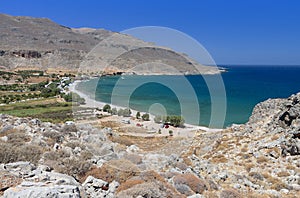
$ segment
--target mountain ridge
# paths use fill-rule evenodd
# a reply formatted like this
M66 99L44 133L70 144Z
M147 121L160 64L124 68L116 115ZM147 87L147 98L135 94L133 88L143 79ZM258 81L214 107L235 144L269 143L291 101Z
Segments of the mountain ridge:
M80 71L88 74L95 73L118 72L123 73L145 62L159 64L155 69L150 69L147 74L175 74L171 71L155 71L163 65L171 66L177 73L198 74L214 74L219 73L218 69L214 67L206 66L201 65L184 54L175 51L166 47L157 46L152 43L143 41L132 36L102 29L86 28L72 28L60 25L47 18L40 18L13 16L4 14L0 14L0 66L9 70L32 68L44 70L68 70L74 72ZM143 71L133 72L143 74ZM162 53L157 53L158 48Z

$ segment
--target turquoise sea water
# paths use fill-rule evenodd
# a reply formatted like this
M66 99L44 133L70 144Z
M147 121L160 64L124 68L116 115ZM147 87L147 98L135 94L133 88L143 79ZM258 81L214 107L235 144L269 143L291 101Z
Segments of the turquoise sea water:
M223 127L229 126L234 123L238 124L247 122L252 112L253 108L256 104L269 98L285 98L295 93L300 92L300 66L225 66L228 72L222 73L221 77L212 75L200 76L124 76L108 76L84 82L78 84L77 89L102 102L111 103L122 106L127 106L136 110L160 114L165 110L167 114L174 114L181 115L185 112L184 117L187 123L220 128L220 123L210 123L212 114L222 113L222 109L211 112L212 104L223 105L224 100L226 103L226 115ZM221 90L220 79L224 81L225 95Z

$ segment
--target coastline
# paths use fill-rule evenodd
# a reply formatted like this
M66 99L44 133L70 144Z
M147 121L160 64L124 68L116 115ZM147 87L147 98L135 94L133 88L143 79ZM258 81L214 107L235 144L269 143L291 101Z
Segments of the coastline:
M216 132L224 130L222 129L215 129L202 126L193 125L185 123L183 128L175 127L171 127L167 129L161 127L161 124L157 123L154 122L154 115L149 114L150 116L150 121L141 121L136 119L132 119L129 121L131 121L129 125L132 127L136 127L137 123L142 123L144 128L147 130L152 131L151 135L157 135L159 134L153 132L157 132L160 128L161 132L162 133L158 135L169 135L169 130L172 130L174 136L193 137L195 134L195 132L200 130L206 132ZM85 104L79 106L90 108L102 108L108 103L100 102L102 101L97 101L91 98L86 94L82 92L77 89L76 88L79 83L83 81L84 80L77 80L75 81L69 85L69 91L77 94L81 97L85 99ZM126 118L119 116L111 116L115 122L122 123L122 120L126 119L130 119L130 118ZM138 111L130 108L132 114L131 118L134 117ZM113 108L119 109L122 108L126 108L116 105L108 104ZM140 111L141 115L148 112L141 112Z

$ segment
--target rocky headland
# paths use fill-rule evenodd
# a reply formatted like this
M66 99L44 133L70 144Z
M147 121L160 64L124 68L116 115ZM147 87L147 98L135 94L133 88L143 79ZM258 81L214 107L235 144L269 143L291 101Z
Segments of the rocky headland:
M115 126L107 127L107 123L68 122L64 124L54 124L31 118L19 118L1 114L0 119L0 159L1 163L0 172L0 192L3 197L155 197L219 197L223 198L234 197L298 197L300 188L300 93L285 99L270 99L257 105L254 109L249 121L242 125L235 125L221 131L209 132L198 130L193 138L170 136L159 137L155 136L146 138L120 134Z

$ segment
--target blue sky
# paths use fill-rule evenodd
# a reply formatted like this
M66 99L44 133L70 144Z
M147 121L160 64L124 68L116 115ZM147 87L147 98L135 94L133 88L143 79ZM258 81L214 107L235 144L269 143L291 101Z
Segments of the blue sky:
M213 57L217 64L248 64L293 65L300 65L300 1L294 0L251 0L246 1L220 0L183 0L179 1L173 0L86 0L12 0L1 0L0 8L0 12L13 15L22 15L38 17L47 17L60 24L71 27L86 27L103 28L115 31L121 31L130 28L141 26L163 26L179 30L193 37L205 47Z

